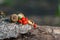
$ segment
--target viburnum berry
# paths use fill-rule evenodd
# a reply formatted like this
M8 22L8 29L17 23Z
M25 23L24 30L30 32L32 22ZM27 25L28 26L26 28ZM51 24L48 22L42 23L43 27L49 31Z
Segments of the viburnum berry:
M23 16L21 20L24 22L25 20L25 18Z
M28 18L25 18L26 21L28 21Z
M22 20L18 20L18 23L22 23Z
M37 28L37 26L38 25L34 24L34 28Z
M24 25L29 23L26 21L23 22Z

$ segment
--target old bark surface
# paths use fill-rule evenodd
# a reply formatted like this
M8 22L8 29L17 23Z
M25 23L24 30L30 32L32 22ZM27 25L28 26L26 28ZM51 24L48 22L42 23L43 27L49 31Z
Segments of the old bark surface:
M48 26L39 26L39 28L37 29L33 29L33 31L31 33L32 35L29 34L29 35L27 34L25 37L22 37L20 34L18 38L12 40L60 40L60 27L56 27ZM29 36L27 37L27 35Z

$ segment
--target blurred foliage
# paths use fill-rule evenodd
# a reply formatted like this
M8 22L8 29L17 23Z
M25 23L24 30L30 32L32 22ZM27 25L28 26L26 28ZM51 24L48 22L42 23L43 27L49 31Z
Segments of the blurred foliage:
M46 0L41 0L39 1L39 0L36 1L36 0L4 0L4 4L5 6L13 7L14 6L14 7L18 7L18 6L23 8L23 7L28 7L33 9L33 12L37 13L36 12L40 12L42 9L43 11L45 13L46 11L45 10L47 10L47 12L48 12L48 10L52 9L53 11L52 4L56 4L54 2L51 1L51 2L49 1L48 0L46 1ZM56 9L56 12L55 12L56 14L53 15L60 16L60 4L58 4L58 8ZM52 4L51 3L52 2ZM44 10L44 9L46 9ZM49 14L50 15L50 13ZM52 13L51 14L52 15ZM53 5L54 6L54 5ZM27 8L26 8L27 9ZM40 8L40 9L39 9ZM36 10L36 11L35 10ZM41 13L42 14L42 13ZM48 14L48 13L47 14ZM45 14L44 15L45 15Z
M25 4L25 2L26 4L28 0L4 0L4 5L12 7L16 5L20 5L21 6Z
M58 11L60 17L60 4L59 6L59 13Z
M59 3L58 12L59 17L60 15L60 5Z
M59 16L60 18L60 0L58 0L58 6L56 10L56 16Z
M6 2L4 4L8 6L13 6L14 4L14 0L3 0Z

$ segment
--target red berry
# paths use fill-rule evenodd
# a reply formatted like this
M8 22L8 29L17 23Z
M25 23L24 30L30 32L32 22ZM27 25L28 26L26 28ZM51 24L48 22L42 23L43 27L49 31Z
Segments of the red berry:
M22 17L22 21L25 21L25 19L26 18Z
M29 22L25 21L23 23L24 25L28 23Z
M34 28L38 27L36 26L38 25L34 24Z
M28 18L25 18L26 21L28 21Z
M18 23L22 23L22 20L18 20Z

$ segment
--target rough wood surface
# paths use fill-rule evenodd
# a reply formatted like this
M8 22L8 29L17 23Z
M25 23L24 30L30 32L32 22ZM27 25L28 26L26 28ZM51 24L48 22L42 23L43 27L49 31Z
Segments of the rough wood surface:
M4 39L5 40L60 40L60 27L47 26L37 26L40 28L35 29L31 29L34 31L31 31L31 34L28 34L23 37L20 33L19 36L16 38Z
M11 40L60 40L60 27L56 27L48 26L39 26L39 28L37 29L33 29L33 33L32 31L30 36L30 34L25 35L25 37L22 37L21 34L15 39L10 39ZM8 39L8 40L9 40L9 39Z

